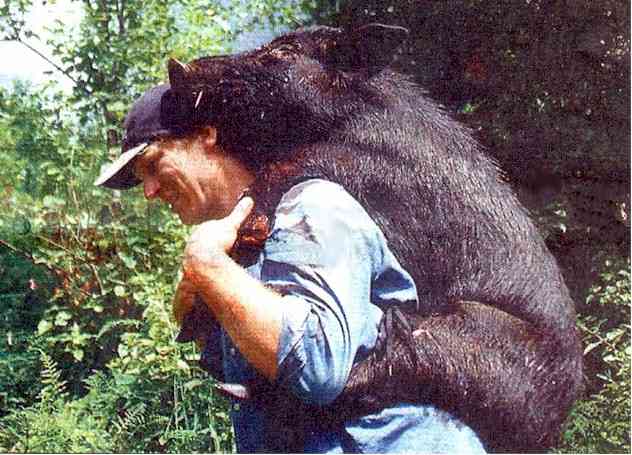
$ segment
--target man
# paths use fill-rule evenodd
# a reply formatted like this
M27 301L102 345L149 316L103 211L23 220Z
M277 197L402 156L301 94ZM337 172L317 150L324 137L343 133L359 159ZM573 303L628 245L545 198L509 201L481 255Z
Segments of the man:
M161 98L170 86L164 84L150 89L134 104L125 121L126 133L121 157L102 174L95 184L118 189L130 188L142 182L146 199L158 198L167 203L185 224L199 224L187 242L183 258L184 277L174 299L174 315L181 324L198 294L220 325L216 328L219 338L210 333L201 359L217 370L221 361L225 381L245 384L261 376L290 390L298 398L310 404L327 405L342 391L352 366L368 355L375 345L383 312L378 305L400 301L409 304L418 298L414 282L389 249L382 232L360 204L339 185L317 178L298 183L284 194L276 210L274 224L256 264L244 269L229 257L240 227L253 207L252 198L239 198L255 180L257 174L237 157L217 145L216 131L211 124L174 131L161 118ZM483 452L483 447L472 430L436 407L400 404L331 428L314 421L301 450L308 452ZM245 401L231 411L239 452L277 451L284 441L271 441L276 436L263 432L270 411L255 402Z

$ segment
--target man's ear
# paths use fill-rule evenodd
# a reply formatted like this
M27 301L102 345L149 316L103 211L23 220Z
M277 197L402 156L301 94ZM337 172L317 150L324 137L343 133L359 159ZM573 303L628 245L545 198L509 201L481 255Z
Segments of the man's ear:
M370 76L376 74L391 63L397 49L408 36L410 32L406 28L399 26L386 25L377 23L372 23L354 29L347 32L347 41L339 44L334 51L333 59L341 70L366 71Z
M201 135L203 143L206 149L207 150L211 150L216 146L217 142L217 131L215 127L209 126L205 126L200 128L199 133Z

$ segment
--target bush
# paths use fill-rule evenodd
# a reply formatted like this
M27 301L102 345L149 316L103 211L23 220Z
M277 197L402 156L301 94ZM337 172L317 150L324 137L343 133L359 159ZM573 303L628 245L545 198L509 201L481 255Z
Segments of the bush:
M630 422L631 390L630 299L630 259L626 261L607 261L598 283L592 287L586 303L590 306L591 314L580 317L579 325L582 330L586 356L588 392L587 396L576 403L563 436L560 452L583 453L630 453L631 447Z
M0 416L4 415L8 409L30 403L35 399L41 387L34 379L39 376L39 356L36 349L41 340L37 340L34 334L38 322L45 310L46 300L46 276L40 268L10 252L4 254L0 250L0 304L2 308L0 319L0 333L4 334L0 339Z
M29 158L15 155L11 161L33 168L38 180L14 180L13 168L0 166L0 190L5 192L0 234L4 247L0 261L0 295L6 309L0 324L8 336L0 341L0 397L4 402L5 416L0 415L0 446L6 450L48 452L230 451L235 448L225 400L216 397L206 375L188 363L197 357L193 346L177 346L174 342L176 326L171 317L170 304L178 278L178 269L188 229L157 204L148 204L134 191L119 194L92 187L99 151L87 137L80 145L67 139L78 126L70 119L46 129L49 141L56 145ZM37 117L43 108L26 89L4 97L5 108L24 117ZM31 132L13 124L13 114L0 118L0 141L11 149L13 141L34 145L40 139L28 137ZM45 111L62 111L68 107L61 103Z
M43 386L36 404L26 408L13 410L0 421L0 451L41 453L126 452L234 452L234 440L224 400L215 396L211 383L202 372L184 366L177 360L172 368L165 368L162 375L133 375L114 370L107 373L97 372L87 380L88 393L80 399L72 399L57 363L42 351L40 355L42 367L40 380Z
M0 421L0 452L49 453L106 452L112 448L108 434L90 413L78 412L75 406L67 402L68 396L65 389L65 383L61 379L61 373L56 363L42 351L41 358L43 366L41 374L41 381L44 386L39 395L37 404L28 408L12 411Z

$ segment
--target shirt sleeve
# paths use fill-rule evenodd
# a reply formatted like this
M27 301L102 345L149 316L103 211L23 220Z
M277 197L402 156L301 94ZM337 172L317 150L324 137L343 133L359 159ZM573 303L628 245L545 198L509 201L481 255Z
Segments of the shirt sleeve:
M361 206L339 185L320 180L310 180L294 187L284 196L277 209L273 230L262 255L261 278L263 282L283 295L285 308L278 352L278 382L288 387L298 396L308 403L322 405L332 402L343 389L355 359L366 354L375 343L381 310L371 303L371 285L374 273L383 253L379 247L381 232Z

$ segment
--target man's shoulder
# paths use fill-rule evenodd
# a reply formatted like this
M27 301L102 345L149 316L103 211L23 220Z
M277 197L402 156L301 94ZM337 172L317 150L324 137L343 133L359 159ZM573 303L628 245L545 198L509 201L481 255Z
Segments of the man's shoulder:
M320 178L311 178L293 186L282 196L280 205L295 200L299 200L305 203L317 203L322 204L327 201L331 203L336 203L340 199L347 199L354 200L352 196L340 185L331 181Z
M284 194L276 210L272 232L266 244L267 257L286 257L299 253L301 260L323 265L336 263L339 254L360 248L363 252L380 251L384 244L384 237L379 228L359 202L340 185L323 179L310 179L294 186Z
M296 184L283 195L277 207L275 215L277 219L282 219L287 216L293 217L297 216L304 217L325 222L330 219L344 220L352 224L358 223L363 225L368 224L373 225L372 221L362 206L345 188L338 184L324 179L314 178Z

